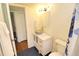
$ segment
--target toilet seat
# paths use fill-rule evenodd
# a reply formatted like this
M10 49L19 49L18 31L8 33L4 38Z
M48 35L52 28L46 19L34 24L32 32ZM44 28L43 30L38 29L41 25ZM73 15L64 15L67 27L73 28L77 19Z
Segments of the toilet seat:
M53 52L48 55L50 56L64 56L58 52Z

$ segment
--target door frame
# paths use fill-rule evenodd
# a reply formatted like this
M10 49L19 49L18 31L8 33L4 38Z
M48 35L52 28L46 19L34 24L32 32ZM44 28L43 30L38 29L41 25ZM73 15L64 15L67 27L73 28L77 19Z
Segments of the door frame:
M15 57L17 54L15 44L14 40L15 42L14 38L12 25L11 19L10 12L9 4L6 4L7 10L7 12L9 24L10 28L9 26L10 34L11 42L13 50Z
M24 9L25 15L26 26L26 30L27 34L26 32L27 38L28 48L35 46L34 45L34 41L33 43L34 39L33 36L33 32L34 28L32 28L33 25L29 23L33 23L34 22L30 20L32 19L30 19L32 15L29 14L30 10L29 12L28 6L19 4L9 3L8 6L12 6L24 8L25 10Z
M10 15L10 8L9 8L10 6L21 7L21 8L24 8L24 12L26 12L26 6L23 6L18 4L13 4L13 3L12 4L7 4L8 5L9 12L8 13ZM24 17L25 17L25 26L26 26L26 38L27 38L27 43L28 43L28 38L27 37L30 36L28 35L27 29L29 27L29 25L27 26L27 23L26 23L27 21L26 19L27 17L26 17L27 16L26 13L24 13ZM10 17L10 21L11 21L11 16L9 16ZM11 34L13 36L13 39L14 39L14 37L13 34ZM10 25L12 25L12 23ZM15 47L14 49L16 49ZM13 32L13 30L12 31ZM28 45L28 44L27 44ZM17 52L16 52L17 53ZM17 54L16 55L17 55Z

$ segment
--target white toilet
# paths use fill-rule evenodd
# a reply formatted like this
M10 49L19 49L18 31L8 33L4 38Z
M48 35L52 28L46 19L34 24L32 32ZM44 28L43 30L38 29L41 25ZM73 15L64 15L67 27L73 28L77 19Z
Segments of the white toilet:
M48 55L50 56L64 56L60 53L56 52L53 52Z
M55 52L50 53L49 56L64 56L65 53L64 53L66 45L66 42L62 40L58 39L55 41L55 45L54 49L55 47Z

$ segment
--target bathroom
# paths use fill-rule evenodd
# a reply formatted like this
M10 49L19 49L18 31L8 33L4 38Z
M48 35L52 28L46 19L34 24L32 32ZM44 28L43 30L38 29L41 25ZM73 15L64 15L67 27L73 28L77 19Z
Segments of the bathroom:
M55 49L58 49L62 52L64 53L64 52L66 45L66 44L68 37L70 27L72 15L74 8L75 7L74 4L38 4L36 5L32 7L31 6L29 11L32 10L32 14L31 12L32 17L32 21L37 23L33 23L35 24L31 26L33 27L33 29L32 29L33 33L36 31L36 32L40 33L38 32L43 32L51 36L52 37L53 45L53 49L51 50L56 51L58 51ZM55 44L55 40L57 43L57 45L59 48L56 47ZM45 8L48 10L46 11L42 10ZM33 30L34 29L36 30L34 32ZM35 27L32 26L36 25ZM36 12L37 13L34 12L35 10Z
M58 55L64 55L67 42L70 28L71 21L73 14L73 12L75 8L75 4L73 3L65 3L67 4L63 3L52 3L48 4L40 3L36 4L38 3L35 4L31 3L26 4L28 3L20 4L22 3L10 4L12 3L8 4L7 3L7 7L12 6L21 7L25 9L25 14L26 26L26 30L27 34L26 37L27 35L28 48L32 48L31 47L35 46L34 39L35 41L34 35L37 36L42 36L43 39L42 33L43 34L44 32L44 35L49 37L51 38L50 41L52 41L50 45L48 46L52 46L50 47L49 48L51 52L56 52L61 54ZM6 10L10 11L9 9ZM39 50L38 46L37 49ZM9 15L8 15L9 17L11 16ZM46 53L48 51L47 49ZM46 49L48 48L47 46ZM47 43L48 45L48 41ZM46 42L45 45L46 46ZM44 53L43 55L45 55Z

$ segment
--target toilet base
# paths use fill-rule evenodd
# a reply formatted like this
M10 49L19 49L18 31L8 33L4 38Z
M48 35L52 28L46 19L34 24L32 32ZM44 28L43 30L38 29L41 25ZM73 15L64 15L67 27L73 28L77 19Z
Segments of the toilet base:
M61 53L57 52L53 52L48 55L50 56L63 56Z

